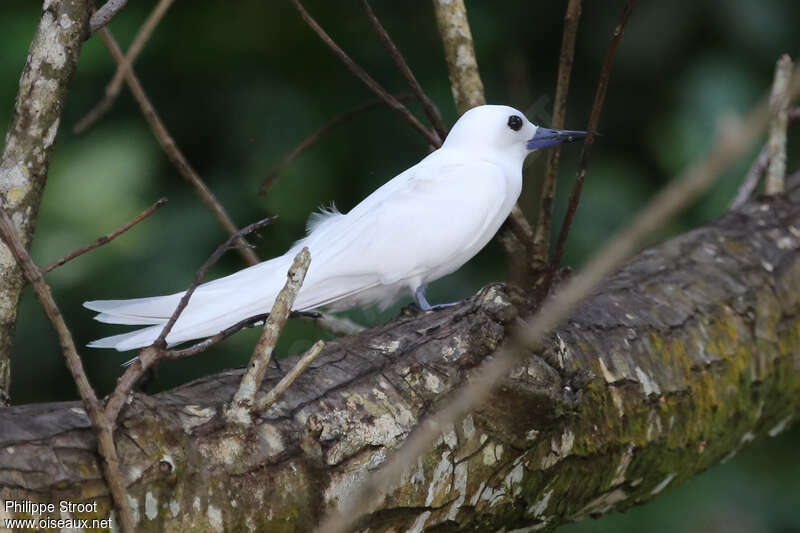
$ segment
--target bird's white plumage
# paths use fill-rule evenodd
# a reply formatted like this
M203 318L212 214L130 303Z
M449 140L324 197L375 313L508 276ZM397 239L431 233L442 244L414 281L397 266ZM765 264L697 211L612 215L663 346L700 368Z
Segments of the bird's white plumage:
M376 304L384 308L400 297L458 269L488 243L510 212L521 191L521 167L527 151L526 143L537 130L518 110L504 106L482 106L465 113L454 126L443 146L380 187L346 214L330 209L311 216L308 235L283 255L199 286L167 338L170 345L210 336L246 318L269 311L286 278L286 273L295 255L304 246L309 248L312 262L294 305L294 310L309 310L325 306L335 309ZM143 329L94 341L90 346L128 350L152 344L184 293L159 297L85 302L85 307L100 312L95 318L101 322L150 326ZM507 124L511 115L522 117L525 124L517 131Z

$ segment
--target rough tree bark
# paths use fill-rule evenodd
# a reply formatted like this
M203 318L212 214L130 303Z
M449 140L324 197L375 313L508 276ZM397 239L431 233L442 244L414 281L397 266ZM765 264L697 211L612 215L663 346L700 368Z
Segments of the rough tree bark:
M43 12L22 73L12 122L6 136L0 167L0 189L5 207L11 216L25 246L30 244L47 175L48 157L55 140L69 82L75 70L81 47L88 33L89 13L89 0L45 0ZM10 354L14 336L18 302L24 282L22 273L7 247L0 242L0 351L0 401L7 397L10 383Z
M372 531L420 531L444 526L446 530L545 529L649 500L665 489L731 457L751 441L778 434L795 419L800 405L800 182L795 179L787 196L752 202L718 220L640 254L610 280L537 352L524 355L517 370L498 386L491 401L442 433L439 443L410 468L402 483L362 525ZM117 443L142 531L218 531L255 527L265 531L309 531L328 506L341 504L357 481L395 449L428 411L474 373L503 341L524 302L514 290L492 284L464 305L438 312L404 315L386 325L331 342L317 361L268 412L248 428L230 427L221 422L221 409L234 392L242 370L230 370L151 397L136 394L124 412ZM95 453L95 437L80 403L70 402L0 409L0 496L3 500L100 501L99 519L108 515L108 500ZM263 384L267 390L279 377L273 372Z

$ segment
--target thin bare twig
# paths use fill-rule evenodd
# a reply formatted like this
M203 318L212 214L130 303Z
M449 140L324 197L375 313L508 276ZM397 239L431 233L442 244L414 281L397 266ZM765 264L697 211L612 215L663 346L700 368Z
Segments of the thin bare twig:
M737 209L746 203L755 190L764 172L767 168L769 164L769 155L767 146L765 145L760 152L748 171L745 180L740 187L729 208L732 210Z
M271 189L288 166L296 159L314 145L330 134L339 126L347 122L356 116L364 112L386 104L385 100L380 98L376 98L347 110L336 116L304 139L299 143L271 170L259 189L259 194L265 194ZM400 93L395 96L399 101L405 101L412 96L407 93Z
M144 46L174 0L160 0L138 31L126 53L123 61L118 65L114 75L105 89L104 97L73 128L73 133L78 134L84 133L112 107L121 91L125 77L125 73L134 63Z
M171 349L163 350L160 355L160 359L179 359L191 356L205 351L212 346L228 338L243 329L254 326L267 319L270 313L264 313L244 319L235 324L212 336L185 348L179 349Z
M768 145L765 144L747 173L744 181L740 187L729 208L732 210L737 209L746 203L756 189L763 174L769 165L769 158ZM787 111L788 125L790 126L800 122L800 107L795 107Z
M93 33L105 26L118 12L124 8L128 0L108 0L107 2L93 13L90 19L90 31Z
M431 446L445 428L486 399L498 380L509 373L527 350L540 344L543 338L572 312L579 303L593 291L596 286L633 253L644 238L661 227L706 190L723 171L748 149L763 131L770 116L769 105L764 102L751 112L740 126L723 131L707 156L686 170L643 208L631 223L618 233L589 263L581 273L572 277L556 295L548 299L533 319L524 321L515 331L509 344L501 349L458 391L450 402L419 425L404 443L379 469L368 476L341 513L333 513L324 519L318 531L324 533L335 533L347 531L363 516L371 511L410 466L416 464L417 457ZM794 75L791 93L796 94L800 88L800 75Z
M126 488L113 438L113 424L105 414L85 372L71 333L52 295L50 287L45 281L39 268L35 264L22 244L11 220L5 209L0 209L0 235L21 268L25 277L35 292L38 299L55 330L69 370L75 383L87 413L98 436L98 449L105 478L115 506L119 513L122 530L127 533L135 531L135 523L128 499Z
M207 272L232 245L246 235L263 227L273 221L276 217L268 217L245 227L229 237L224 243L217 248L196 273L192 282L181 298L178 305L162 329L157 339L149 346L140 351L138 358L132 363L119 379L114 391L106 404L106 414L110 420L115 421L135 384L147 370L153 364L165 353L166 338L188 304L192 295L205 277Z
M247 424L251 423L251 412L256 393L260 388L272 354L290 313L298 292L301 287L312 259L308 248L303 248L296 256L287 274L287 280L285 285L278 294L274 302L258 342L255 347L246 371L234 396L225 413L226 418L232 422Z
M160 352L159 360L175 360L191 356L205 351L243 329L255 326L263 322L269 317L269 313L263 313L245 319L208 338L182 349L168 349ZM356 333L363 331L364 327L348 321L347 323L333 327L327 326L330 331L345 335ZM323 322L329 318L338 318L316 312L299 312L291 311L289 318L309 319L315 321ZM349 329L354 327L358 329ZM326 325L321 324L324 328Z
M771 122L768 143L769 163L765 185L765 194L781 194L784 190L784 183L786 168L786 148L788 117L788 107L790 103L788 92L788 85L791 78L793 66L792 60L788 54L784 54L777 61L772 89L771 102L775 114Z
M408 83L410 87L423 109L430 123L438 135L441 142L447 135L448 129L444 124L436 107L424 91L403 56L374 12L368 0L362 0L363 6L369 20L376 32L382 44L389 54L395 64Z
M371 90L402 116L410 124L425 137L428 142L437 148L441 145L441 141L435 132L425 127L402 103L389 93L347 55L312 17L298 0L290 0L305 22L348 68L360 80Z
M631 13L635 7L637 0L627 0L619 22L615 29L599 78L589 122L587 129L588 133L582 149L578 171L575 183L571 192L567 211L561 227L554 255L551 260L547 276L547 282L543 284L543 291L547 291L555 271L558 267L562 259L568 234L578 206L588 163L588 159L593 145L608 86L612 64L618 46Z
M205 183L191 166L169 133L146 94L133 69L128 67L125 72L125 79L144 116L167 156L179 172L194 188L204 205L214 216L222 227L231 235L236 235L238 229L224 208ZM107 28L101 28L98 33L114 59L119 65L124 61L124 57L115 39ZM239 238L238 243L238 251L248 265L258 264L259 259L243 239Z
M531 264L535 271L542 271L547 265L550 248L553 204L556 189L560 158L561 146L554 146L547 154L546 167L542 185L540 200L540 208L531 249ZM581 0L569 0L564 19L564 25L553 113L550 127L556 129L564 129L565 123L567 98L574 56L576 38L581 12Z
M317 357L321 352L325 346L325 342L319 339L310 349L306 351L291 370L267 393L258 399L254 408L254 412L259 413L263 412L270 408Z
M133 219L118 229L108 234L97 239L93 242L85 246L73 251L50 264L45 267L40 268L41 272L45 274L84 254L109 242L124 233L143 220L148 217L167 202L167 198L161 198L151 206Z
M238 231L232 235L221 245L217 248L196 273L194 278L188 289L186 290L169 320L167 322L153 345L161 349L166 345L166 338L182 313L188 304L191 297L206 275L208 271L213 265L217 263L224 253L230 249L236 241L243 239L243 237L271 223L276 217L272 216L253 223Z

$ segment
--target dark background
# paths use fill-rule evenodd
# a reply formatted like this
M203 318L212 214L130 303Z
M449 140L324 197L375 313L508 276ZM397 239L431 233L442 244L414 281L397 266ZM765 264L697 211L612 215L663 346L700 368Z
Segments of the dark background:
M174 138L240 226L274 213L281 217L253 241L261 258L280 254L302 234L306 218L317 206L334 201L343 211L426 154L426 142L394 113L382 107L357 117L291 165L268 196L257 196L258 186L276 163L298 142L339 112L373 98L303 23L288 2L178 2L174 4L135 65L137 73ZM597 143L565 261L577 267L663 185L708 148L719 123L749 110L769 88L775 59L784 52L800 56L800 3L795 0L641 0L618 51ZM164 156L126 89L109 115L83 137L72 135L71 128L101 97L115 66L99 39L86 42L63 117L33 246L34 259L43 265L124 223L161 196L169 196L169 205L125 236L53 272L47 278L79 344L123 330L94 322L80 304L83 300L145 296L182 290L211 251L227 237ZM800 430L796 427L662 496L649 506L568 527L563 531L800 531ZM549 125L565 1L472 2L467 5L488 102L509 104L526 111L532 121ZM12 396L16 403L73 399L77 396L49 324L28 290L22 302L14 354ZM375 0L373 6L448 123L456 118L430 1L394 2ZM566 127L584 129L597 79L623 1L586 1L579 30ZM358 2L308 1L308 9L346 50L391 92L407 88L372 32ZM18 80L41 11L40 1L4 0L0 5L0 126L9 123ZM163 363L153 391L247 362L258 331L238 333L221 348L189 360ZM506 275L501 248L494 242L460 271L434 284L429 295L434 302L461 298ZM681 217L662 230L654 242L712 219L725 211L755 153L756 148ZM104 393L109 391L129 354L85 349L82 356L93 383ZM109 26L125 49L155 1L132 2ZM287 328L278 347L278 354L298 353L326 333L294 320ZM564 149L558 196L557 221L576 170L579 146ZM534 215L543 158L534 156L530 162L523 204ZM395 315L400 305L383 314L357 310L349 315L362 323L375 323ZM212 272L220 276L243 266L239 256L231 252ZM798 168L797 135L790 141L790 170Z

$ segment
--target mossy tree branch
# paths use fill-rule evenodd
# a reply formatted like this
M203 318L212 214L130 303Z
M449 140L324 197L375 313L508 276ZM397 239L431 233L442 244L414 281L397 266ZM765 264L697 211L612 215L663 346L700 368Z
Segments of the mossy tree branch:
M782 432L800 413L800 183L795 178L787 195L752 202L716 221L642 253L612 278L539 350L529 355L483 406L443 432L438 444L411 467L401 483L361 525L373 531L426 529L445 524L475 530L540 526L548 528L649 500L664 490L731 456L752 441ZM253 426L233 427L220 422L222 409L235 390L242 371L228 371L152 397L137 395L121 415L118 447L141 530L224 530L248 528L310 531L329 506L341 506L358 480L387 457L435 405L472 376L505 340L522 298L495 284L464 305L438 312L403 316L384 326L330 342L317 360ZM14 407L0 411L0 498L8 499L108 501L95 456L94 437L84 412L74 403ZM263 389L271 388L281 376L270 370Z

